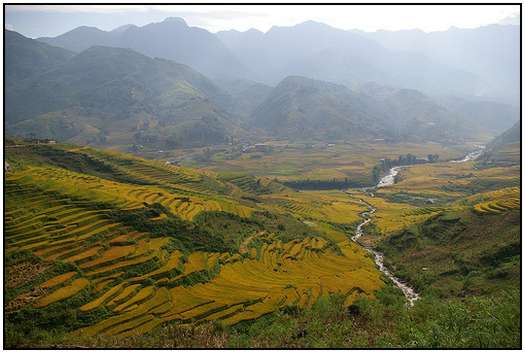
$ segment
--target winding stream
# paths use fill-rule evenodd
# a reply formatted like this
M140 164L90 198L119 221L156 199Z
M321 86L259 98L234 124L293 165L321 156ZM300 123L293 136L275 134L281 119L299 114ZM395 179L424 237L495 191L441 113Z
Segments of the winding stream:
M362 218L364 219L358 226L354 235L351 239L362 247L374 256L374 260L380 271L387 277L402 291L406 298L408 307L413 306L415 301L419 299L419 294L411 287L407 284L403 282L389 271L384 264L384 258L383 254L371 248L359 240L363 234L363 227L367 224L372 221L371 216L376 210L374 207L360 199L360 201L367 205L369 211L361 213ZM395 182L395 178L401 169L402 167L397 166L390 169L388 174L379 181L375 188L379 188L393 185ZM453 160L452 163L461 163L475 160L483 153L485 146L477 146L479 149L469 153L462 160Z
M355 235L351 239L373 255L374 256L374 260L380 271L394 283L397 287L401 289L406 298L408 306L413 306L415 301L419 299L419 294L411 287L396 277L388 270L384 264L384 258L383 254L379 252L374 250L368 246L362 243L359 239L363 234L362 228L371 221L370 215L377 210L368 204L366 204L369 208L369 212L363 212L361 215L365 220L358 225ZM361 202L365 203L362 199Z

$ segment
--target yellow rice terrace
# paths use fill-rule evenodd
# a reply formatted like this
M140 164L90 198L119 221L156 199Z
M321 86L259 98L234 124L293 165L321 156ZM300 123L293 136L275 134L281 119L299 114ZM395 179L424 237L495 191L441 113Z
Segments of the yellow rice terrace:
M347 307L361 297L374 298L374 293L385 285L379 271L366 251L350 240L345 229L359 220L359 213L367 209L362 204L340 192L320 195L298 193L281 185L266 185L260 193L195 171L144 160L127 155L65 145L28 145L7 149L10 171L6 174L5 193L6 198L5 229L7 276L6 313L16 315L39 315L67 310L74 323L70 330L72 336L116 335L124 337L143 334L162 324L198 324L208 321L218 321L227 326L254 319L288 306L310 307L322 296L338 293L344 296Z

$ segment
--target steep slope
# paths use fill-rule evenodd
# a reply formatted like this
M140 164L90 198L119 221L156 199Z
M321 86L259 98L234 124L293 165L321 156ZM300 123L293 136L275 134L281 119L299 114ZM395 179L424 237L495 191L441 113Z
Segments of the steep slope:
M9 133L23 135L34 133L38 136L88 143L126 144L133 143L156 145L181 145L223 142L230 133L234 133L237 128L230 123L227 114L219 107L231 98L205 77L186 66L162 59L152 59L128 49L101 47L92 47L77 55L59 67L43 73L13 92L6 101L6 120ZM33 97L28 103L27 97Z
M497 137L491 142L489 146L492 147L496 147L500 145L516 143L520 143L521 137L521 126L520 121L518 121L510 128Z
M112 31L104 31L90 27L80 27L54 38L39 38L40 41L78 52L95 45L129 48L145 55L173 60L190 66L208 76L217 77L239 77L243 75L244 68L215 35L203 29L196 27L189 27L183 19L172 17L158 23L153 23L140 27L132 25L120 27Z
M16 32L8 30L4 30L5 46L5 64L6 68L5 75L6 84L10 87L19 85L21 81L46 71L59 65L64 63L74 55L74 53L64 49L37 42L29 38L27 38Z
M514 165L519 165L521 160L521 122L518 121L510 128L492 140L487 146L483 154L479 159L479 164L483 167L498 166L502 167Z
M255 125L279 136L306 137L314 137L326 139L365 138L380 138L392 140L423 140L446 141L456 139L467 134L458 123L452 114L418 91L403 89L395 89L372 84L361 86L360 91L353 91L341 85L294 76L285 79L272 91L270 95L255 111L253 117Z
M367 95L373 98L377 103L380 108L388 117L388 126L390 134L400 140L413 140L416 138L423 140L437 140L441 141L452 140L462 135L467 137L465 126L459 120L455 112L448 110L429 97L416 90L394 88L370 83L359 86L359 92Z
M388 261L388 265L410 282L415 284L424 294L431 293L440 297L484 295L491 293L498 293L502 288L509 289L519 284L520 270L520 217L519 188L515 188L513 206L508 208L499 208L493 212L479 212L467 211L439 214L418 225L392 235L381 243L380 247Z

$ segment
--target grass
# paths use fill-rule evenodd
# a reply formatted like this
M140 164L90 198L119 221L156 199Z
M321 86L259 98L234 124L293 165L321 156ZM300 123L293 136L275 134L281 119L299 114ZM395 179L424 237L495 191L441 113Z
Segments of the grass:
M87 347L154 348L357 348L372 348L376 347L399 348L519 348L520 344L519 326L515 324L519 319L519 291L502 292L493 297L442 300L428 298L418 301L413 309L407 311L400 293L391 287L386 287L377 293L377 300L362 298L349 308L345 308L343 298L337 295L325 296L317 300L311 307L302 309L292 305L253 321L242 322L233 326L226 326L216 322L197 326L179 325L161 325L154 323L157 327L145 334L138 333L127 335L69 337L66 342ZM229 308L234 313L236 306Z

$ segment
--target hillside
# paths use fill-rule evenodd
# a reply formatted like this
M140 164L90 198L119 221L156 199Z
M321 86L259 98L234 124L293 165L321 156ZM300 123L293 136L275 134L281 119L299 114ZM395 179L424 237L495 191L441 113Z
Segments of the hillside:
M502 145L520 143L521 139L521 124L519 120L511 127L495 138L489 145L489 147L496 148Z
M511 127L495 138L487 145L486 149L480 159L480 166L484 167L493 166L507 167L519 164L521 160L521 123L519 120Z
M341 85L295 76L285 78L254 111L253 118L255 126L263 129L273 136L301 138L315 138L327 140L336 140L358 138L380 138L392 140L425 141L444 141L468 135L467 130L455 119L453 114L416 90L394 89L370 84L362 86L358 92Z
M172 146L210 144L223 142L239 130L222 107L231 104L230 97L204 76L184 65L161 59L152 59L131 50L98 46L90 48L76 55L58 67L40 73L15 89L6 97L6 126L9 133L26 136L32 133L37 136L84 143L117 145L128 144L138 144L163 147ZM16 70L7 62L6 73ZM32 46L42 46L38 41L31 41ZM26 59L22 52L20 60ZM27 97L33 97L29 102Z
M462 338L451 342L458 346L515 346L515 302L513 291L519 277L519 165L504 169L496 167L477 169L475 162L459 163L445 162L412 166L402 171L399 182L372 195L355 188L343 191L293 191L268 178L191 169L145 160L129 155L85 147L55 144L25 145L23 141L7 139L6 158L11 168L6 174L6 337L8 346L49 346L57 342L94 346L202 346L200 330L221 327L204 334L213 346L318 346L319 340L326 346L373 347L386 342L400 347L427 346L436 337L428 333L429 327L439 328L441 335ZM378 245L389 268L416 288L423 297L409 310L404 299L380 273L365 250L349 240L368 205L376 207L372 223L366 227L366 241ZM460 312L470 318L460 327L451 327L446 323ZM291 338L260 336L262 328L279 330ZM175 329L182 334L167 343L165 333ZM337 339L337 325L352 341ZM499 317L497 326L486 325L487 317ZM498 333L497 337L477 331L488 328ZM432 344L440 348L448 342L441 338ZM329 330L322 336L317 325L321 325ZM42 338L41 331L54 333ZM281 327L283 320L294 325ZM373 328L382 328L379 337ZM433 205L423 201L433 197Z
M356 136L361 133L368 135L375 133L379 135L386 132L381 129L381 124L379 120L374 121L368 113L369 105L358 96L344 86L308 79L303 77L293 76L285 79L273 90L265 101L258 106L254 112L253 117L255 126L266 130L274 136L311 137L339 139L351 135Z
M5 47L5 66L7 67L5 79L7 84L11 87L17 86L22 81L49 70L64 63L74 55L73 52L57 47L37 42L31 39L25 37L16 32L4 29Z
M157 57L171 60L188 65L208 76L215 77L241 77L245 69L234 56L215 35L201 28L188 26L182 18L176 17L170 17L161 22L148 24L140 27L132 25L122 26L112 31L103 31L96 28L83 26L53 38L38 38L39 41L73 51L80 52L92 46L107 46L129 48L150 57Z
M373 98L375 104L387 118L386 125L391 136L398 140L440 141L455 140L453 138L473 136L478 127L472 127L453 110L448 109L432 98L416 90L383 86L373 83L368 83L357 87L358 92Z
M378 246L388 259L389 267L395 269L396 273L415 285L426 294L444 297L484 295L506 288L512 288L519 280L520 243L519 190L511 190L494 201L477 204L471 210L438 214L423 223L391 236Z
M308 194L296 194L297 202L303 202L303 213L289 213L294 202L282 205L257 200L256 191L238 177L231 181L219 180L211 174L144 160L129 155L68 145L25 145L20 141L8 140L7 157L11 169L6 175L6 318L8 346L37 344L39 330L56 330L72 339L109 335L122 338L145 333L165 323L185 323L221 320L225 326L252 320L289 305L309 307L323 294L339 293L345 297L346 307L362 296L373 297L375 291L384 285L379 273L365 251L350 241L344 232L331 222L339 222L341 212L346 213L350 222L354 222L363 208L354 202L344 200L344 194L316 199L317 211L310 213ZM294 193L282 187L268 186L267 192ZM264 181L257 181L258 189L264 188Z

